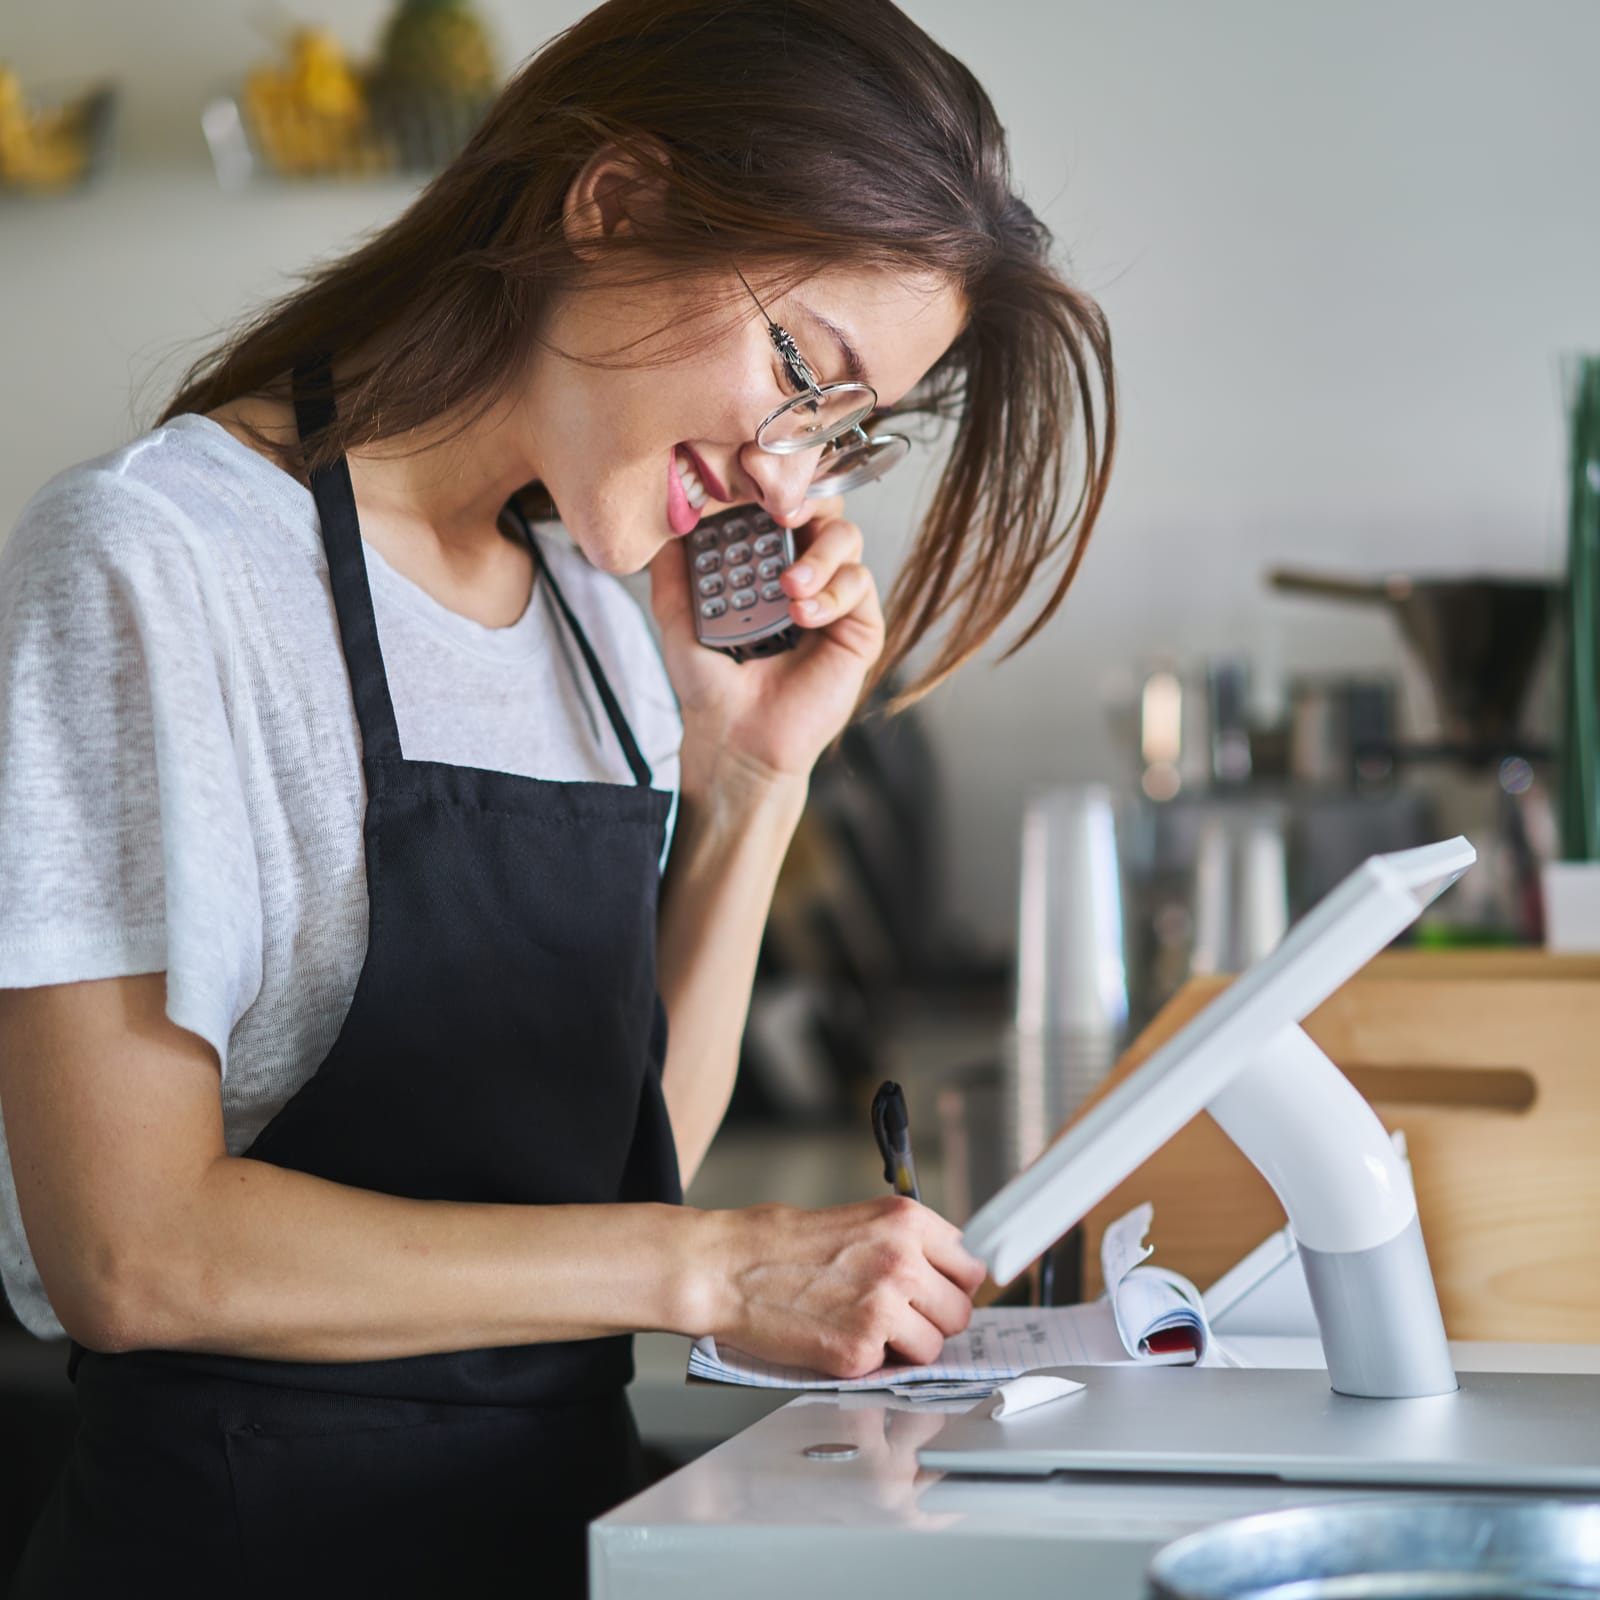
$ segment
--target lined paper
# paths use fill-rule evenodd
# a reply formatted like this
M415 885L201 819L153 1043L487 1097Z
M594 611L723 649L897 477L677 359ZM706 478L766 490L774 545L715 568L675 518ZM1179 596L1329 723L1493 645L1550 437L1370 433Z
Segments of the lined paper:
M996 1384L1029 1371L1060 1365L1099 1365L1128 1361L1109 1302L1101 1301L1092 1304L1050 1308L989 1308L975 1311L967 1331L948 1340L938 1361L929 1365L891 1364L856 1379L833 1379L805 1369L766 1362L703 1338L695 1342L689 1360L689 1376L766 1388L835 1390L844 1391L907 1387L925 1384Z

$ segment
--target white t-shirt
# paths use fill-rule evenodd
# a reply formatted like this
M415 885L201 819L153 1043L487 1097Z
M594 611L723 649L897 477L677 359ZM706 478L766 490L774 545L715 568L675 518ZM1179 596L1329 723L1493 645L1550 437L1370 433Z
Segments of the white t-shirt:
M228 1152L240 1153L324 1059L343 1024L366 952L367 914L359 734L312 494L208 418L186 414L104 457L61 473L30 502L0 556L0 989L166 971L166 1015L217 1049ZM517 623L492 630L445 608L365 546L369 582L404 757L562 780L634 781L584 665L543 583ZM676 792L681 724L655 640L634 598L563 540L541 534L541 550L603 666L659 788ZM25 1239L0 1124L0 1279L22 1323L40 1336L60 1336Z

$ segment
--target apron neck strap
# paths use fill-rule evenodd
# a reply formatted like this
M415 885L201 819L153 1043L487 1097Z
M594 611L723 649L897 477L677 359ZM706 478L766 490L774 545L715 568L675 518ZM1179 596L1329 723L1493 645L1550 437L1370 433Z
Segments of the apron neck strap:
M648 788L652 782L652 772L639 749L635 738L600 662L550 570L527 518L514 499L510 505L535 560L541 581L547 584L563 619L583 658L593 683L637 785Z
M363 743L363 762L369 769L376 763L401 759L401 748L376 625L355 500L346 458L342 454L336 461L309 474L328 563L332 593ZM330 356L323 352L303 359L293 369L293 396L297 424L302 447L333 423L336 416Z

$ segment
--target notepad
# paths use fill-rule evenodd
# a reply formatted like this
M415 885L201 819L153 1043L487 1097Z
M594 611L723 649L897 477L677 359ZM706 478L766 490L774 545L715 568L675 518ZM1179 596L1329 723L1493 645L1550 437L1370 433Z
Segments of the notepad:
M1144 1264L1154 1251L1145 1241L1153 1219L1153 1206L1147 1203L1137 1207L1106 1228L1101 1245L1102 1273L1122 1344L1131 1359L1156 1364L1194 1364L1204 1359L1211 1339L1203 1296L1189 1279L1171 1270Z
M890 1364L857 1379L837 1379L801 1368L765 1362L702 1337L694 1343L689 1358L689 1376L768 1388L850 1391L932 1385L996 1385L1030 1370L1060 1365L1090 1365L1129 1360L1108 1304L1101 1302L1086 1305L1051 1308L992 1308L976 1310L966 1331L946 1341L938 1361L926 1365Z
M839 1379L802 1368L766 1362L702 1337L691 1349L687 1372L694 1378L768 1388L841 1391L888 1390L914 1398L951 1399L981 1395L1013 1377L1043 1368L1138 1362L1147 1364L1210 1363L1229 1359L1212 1343L1199 1290L1180 1275L1144 1264L1152 1251L1144 1242L1154 1211L1147 1203L1108 1227L1102 1243L1102 1271L1111 1293L1093 1303L1051 1308L988 1308L975 1311L965 1332L947 1340L938 1360L927 1365L889 1364L857 1379Z

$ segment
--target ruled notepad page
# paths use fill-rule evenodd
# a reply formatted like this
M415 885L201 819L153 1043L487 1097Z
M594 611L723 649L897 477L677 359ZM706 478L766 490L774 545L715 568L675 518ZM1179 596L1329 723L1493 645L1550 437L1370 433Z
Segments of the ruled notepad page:
M862 1390L930 1383L997 1383L1039 1368L1067 1365L1096 1365L1129 1361L1109 1303L1104 1302L1053 1308L990 1308L975 1311L967 1331L947 1341L939 1361L925 1366L890 1365L856 1379L836 1379L808 1370L765 1362L732 1349L719 1349L711 1338L697 1340L690 1354L689 1373L694 1377L761 1387L791 1389Z

